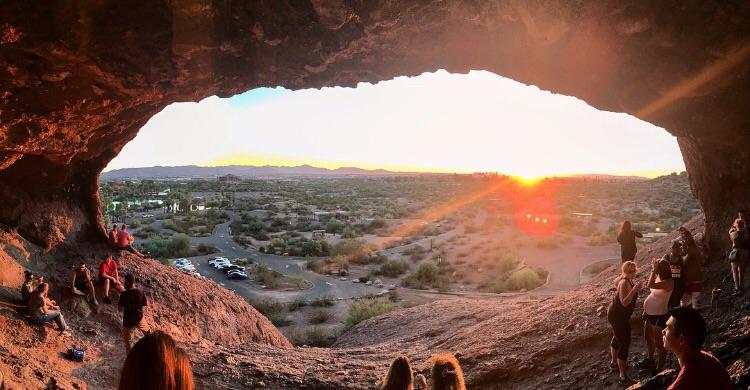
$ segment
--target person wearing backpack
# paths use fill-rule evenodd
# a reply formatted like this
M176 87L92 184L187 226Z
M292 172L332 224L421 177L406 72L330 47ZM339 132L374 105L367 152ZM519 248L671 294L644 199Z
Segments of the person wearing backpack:
M750 232L748 232L745 220L737 219L728 233L732 242L732 249L728 255L735 289L734 294L738 295L742 293L744 282L744 275L750 253Z

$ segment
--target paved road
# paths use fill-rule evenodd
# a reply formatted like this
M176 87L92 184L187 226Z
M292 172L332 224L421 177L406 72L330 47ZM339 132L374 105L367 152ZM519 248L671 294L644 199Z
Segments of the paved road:
M348 280L344 281L305 270L303 267L306 262L306 258L273 255L245 249L232 240L229 226L231 221L216 225L211 235L207 237L191 237L191 242L195 244L206 243L214 246L220 251L210 256L223 256L232 260L236 258L246 258L260 264L287 275L300 276L312 283L312 288L300 291L275 291L263 289L255 286L248 281L228 280L223 273L208 266L208 256L200 256L189 258L195 265L199 273L235 291L240 295L248 299L259 297L272 297L279 300L290 301L300 297L310 300L324 296L347 299L378 293L381 289L352 282ZM233 220L240 219L239 215L233 212L227 212Z

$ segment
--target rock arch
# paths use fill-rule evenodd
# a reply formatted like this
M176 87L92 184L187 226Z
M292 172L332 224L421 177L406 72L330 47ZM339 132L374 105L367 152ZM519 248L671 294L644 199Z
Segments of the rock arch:
M359 80L371 82L443 68L456 73L480 68L551 91L579 97L598 109L626 112L663 127L678 137L693 189L704 210L711 242L721 243L724 228L736 208L748 205L750 162L750 23L750 5L746 2L509 0L505 1L409 1L277 0L269 1L213 0L58 2L31 2L13 0L0 3L0 222L15 228L25 237L49 248L65 240L103 236L97 195L98 174L150 117L171 102L197 100L211 95L228 96L261 86L310 87L355 85Z

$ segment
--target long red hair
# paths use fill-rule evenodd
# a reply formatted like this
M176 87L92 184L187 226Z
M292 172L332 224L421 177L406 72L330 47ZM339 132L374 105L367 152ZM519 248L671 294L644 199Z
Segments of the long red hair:
M194 390L192 369L187 354L181 349L177 347L173 339L168 335L159 331L150 333L137 342L128 355L122 369L118 390Z

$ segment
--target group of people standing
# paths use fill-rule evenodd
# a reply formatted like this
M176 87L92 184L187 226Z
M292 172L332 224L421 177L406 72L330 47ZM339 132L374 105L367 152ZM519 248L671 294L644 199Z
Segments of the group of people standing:
M619 381L624 384L632 381L627 374L627 358L631 341L630 318L635 308L638 292L644 288L649 288L649 294L643 302L643 333L647 348L647 357L643 363L654 367L658 373L665 367L667 349L677 354L681 369L677 379L669 389L713 388L718 389L730 389L734 387L725 369L718 360L709 354L701 351L706 332L706 324L699 311L701 294L703 287L703 256L690 231L683 227L678 228L681 237L673 242L669 252L661 258L654 258L651 262L652 269L647 281L636 281L637 266L634 260L637 250L634 238L643 237L641 233L633 230L629 221L624 221L621 226L618 235L618 241L621 245L621 275L615 279L616 293L608 308L607 317L614 334L610 344L612 369L619 371ZM654 354L658 353L655 361Z
M427 381L424 375L420 374L414 375L409 359L404 356L397 357L391 364L381 386L381 390L427 390L428 388L432 390L465 390L466 388L462 371L459 363L455 356L451 354L443 353L432 356L428 361L431 366L431 387L428 387Z

